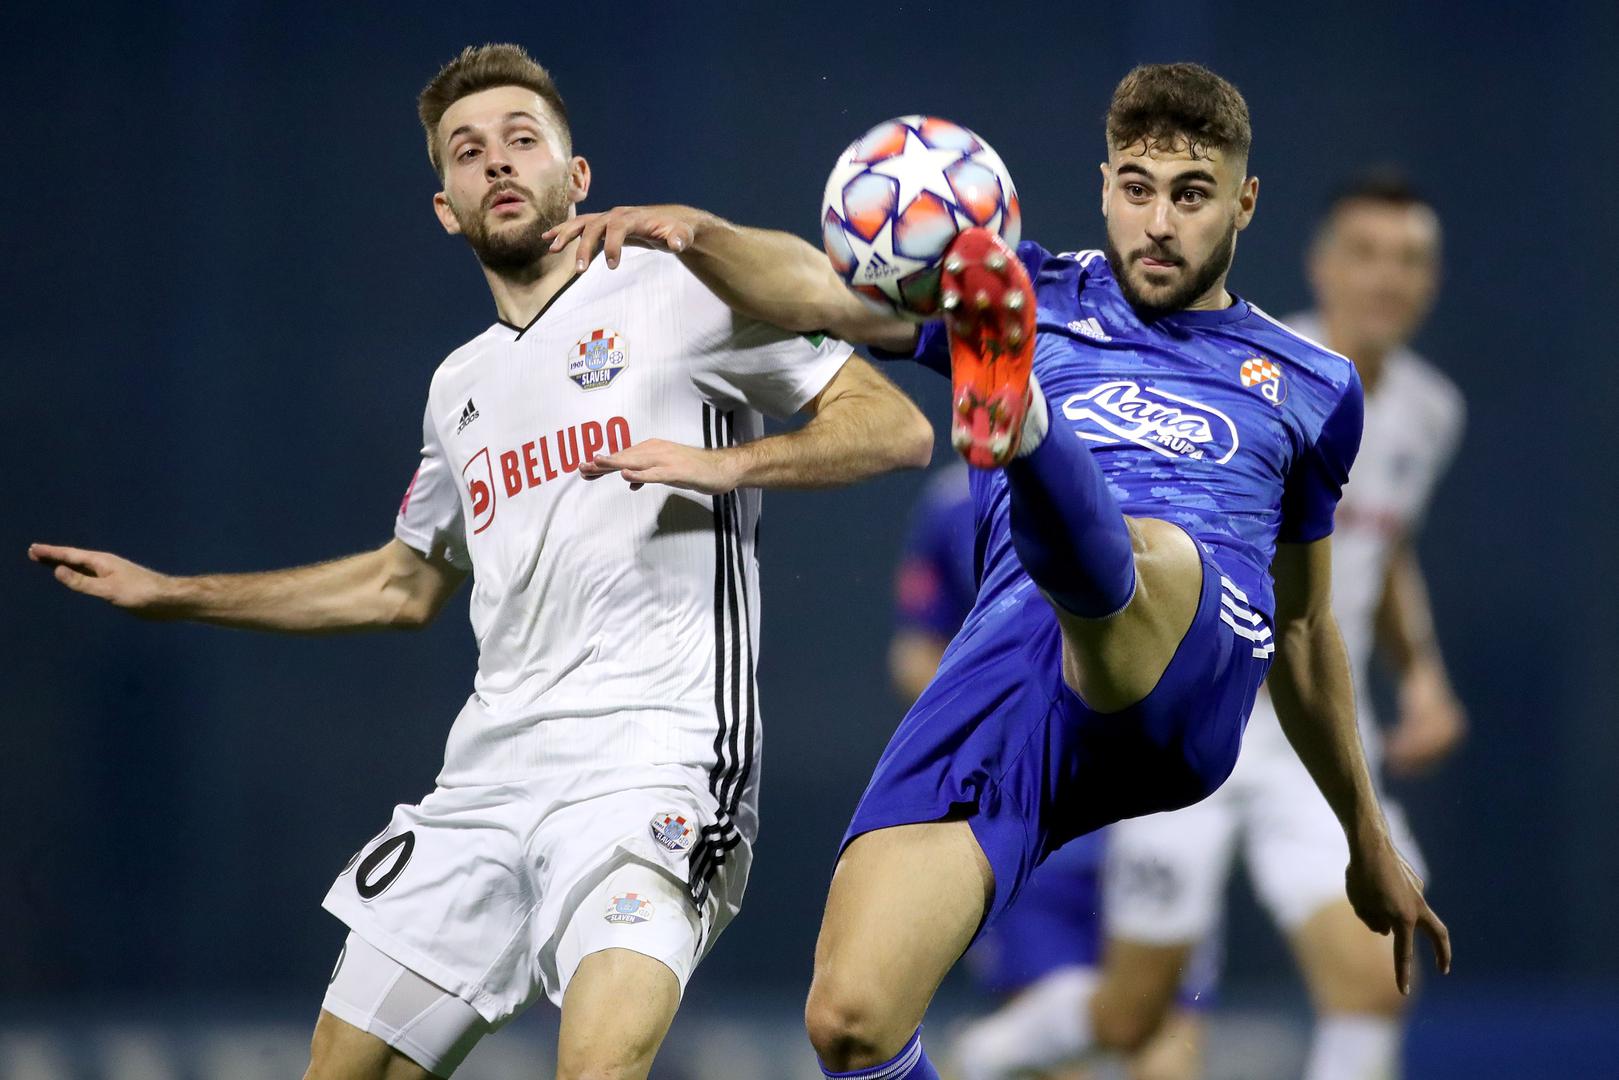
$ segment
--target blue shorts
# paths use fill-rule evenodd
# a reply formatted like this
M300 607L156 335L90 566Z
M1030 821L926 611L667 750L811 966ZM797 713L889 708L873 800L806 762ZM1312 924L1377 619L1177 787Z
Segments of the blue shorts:
M1092 833L1076 839L1050 855L1028 882L1019 898L993 926L986 927L966 956L967 965L984 989L999 995L1012 995L1057 969L1099 966L1102 939L1101 880L1105 833Z
M1269 630L1202 547L1203 587L1194 620L1155 688L1145 699L1117 713L1091 711L1063 681L1060 632L1054 611L1029 581L991 605L976 608L946 652L936 676L903 720L880 759L842 843L884 827L966 817L991 865L996 883L986 925L1012 903L1036 866L1064 843L1117 820L1188 806L1214 792L1234 767L1246 718L1270 663Z

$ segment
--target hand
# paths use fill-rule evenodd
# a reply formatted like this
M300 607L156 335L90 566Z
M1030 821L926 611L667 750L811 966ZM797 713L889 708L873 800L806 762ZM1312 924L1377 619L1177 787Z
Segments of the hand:
M1415 775L1429 769L1454 750L1466 735L1467 721L1465 710L1455 696L1442 668L1432 664L1421 664L1405 676L1399 691L1399 721L1392 729L1386 744L1386 759L1391 772L1403 776Z
M100 598L118 607L149 618L164 617L163 605L169 594L170 578L110 553L36 543L28 547L29 560L54 568L55 579L75 591Z
M1351 906L1361 921L1378 934L1394 934L1395 983L1402 994L1409 994L1416 929L1420 928L1432 941L1439 970L1446 975L1450 973L1452 956L1448 930L1427 904L1422 895L1423 882L1394 848L1385 835L1363 846L1365 850L1353 849L1346 873L1346 893Z
M576 268L582 272L594 256L598 245L602 245L609 269L617 267L625 243L678 253L686 249L692 244L701 225L711 217L704 212L690 207L675 205L618 207L605 212L578 215L548 230L542 237L551 239L550 252L557 253L577 237Z
M735 489L740 479L735 453L730 450L714 450L693 447L660 439L649 439L626 448L615 454L598 455L581 465L580 473L592 481L616 471L636 490L648 482L711 494L723 494Z

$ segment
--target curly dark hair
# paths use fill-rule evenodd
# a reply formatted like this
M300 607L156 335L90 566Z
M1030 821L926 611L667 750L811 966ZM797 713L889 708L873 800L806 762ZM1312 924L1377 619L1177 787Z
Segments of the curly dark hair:
M1212 150L1246 159L1251 147L1252 137L1248 108L1240 92L1229 82L1202 66L1194 63L1146 64L1132 69L1116 86L1106 118L1106 135L1112 149L1124 149L1141 143L1148 149L1187 149L1196 157L1207 157Z

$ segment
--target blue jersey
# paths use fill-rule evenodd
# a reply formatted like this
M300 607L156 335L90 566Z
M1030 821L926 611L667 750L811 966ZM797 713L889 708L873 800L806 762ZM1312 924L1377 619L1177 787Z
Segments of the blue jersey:
M1179 312L1144 323L1122 294L1101 251L1053 255L1031 242L1018 250L1033 279L1037 301L1038 333L1033 368L1051 410L1054 432L1068 430L1089 444L1123 513L1179 524L1210 554L1256 611L1275 613L1270 567L1277 542L1310 542L1331 534L1335 507L1360 442L1362 403L1360 381L1350 361L1297 334L1239 297L1224 310ZM984 572L977 606L983 609L1026 580L1010 540L1006 478L1000 470L974 471L971 479ZM942 372L949 369L948 338L941 322L925 325L915 359Z
M974 516L966 466L959 462L935 473L915 508L896 577L896 619L899 629L923 632L947 641L955 635L973 606L978 586L974 555Z

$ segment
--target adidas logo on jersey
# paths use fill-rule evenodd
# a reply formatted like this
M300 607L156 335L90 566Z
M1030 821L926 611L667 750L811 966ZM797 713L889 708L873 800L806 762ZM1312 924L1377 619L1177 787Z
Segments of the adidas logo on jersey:
M1105 342L1112 341L1111 336L1104 331L1096 318L1090 317L1083 319L1068 322L1068 330L1098 341Z
M456 434L460 434L463 431L475 420L480 416L479 412L470 397L460 416Z

